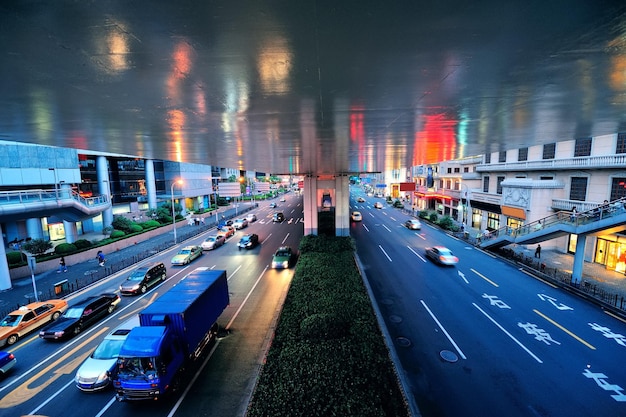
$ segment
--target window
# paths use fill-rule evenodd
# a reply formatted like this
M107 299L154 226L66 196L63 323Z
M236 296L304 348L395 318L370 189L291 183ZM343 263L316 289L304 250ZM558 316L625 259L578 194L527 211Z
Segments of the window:
M463 171L464 173L468 173L469 171L469 167L464 167Z
M613 178L612 181L611 188L610 201L614 201L621 198L626 197L626 178L622 177L620 178Z
M555 151L556 143L553 143L549 144L545 144L543 147L543 159L554 159L555 157Z
M34 319L35 318L35 314L31 311L25 313L23 318L22 321L23 322L29 321Z
M626 133L618 133L616 148L616 154L621 154L626 153Z
M501 183L505 180L505 177L503 176L498 176L497 179L497 194L502 194L502 187Z
M460 169L459 167L455 167L454 169L454 173L460 173Z
M500 151L498 156L499 162L503 163L506 162L506 151Z
M518 161L527 161L528 159L528 148L526 147L524 148L520 148L518 151Z
M576 139L574 153L574 157L587 156L591 156L592 137Z
M450 167L447 168L447 173L450 173L448 174L452 173L452 168Z
M570 196L570 200L581 201L585 201L586 197L587 181L587 177L572 177L571 180Z
M485 176L483 179L483 192L488 192L489 190L489 176Z
M485 155L485 163L487 164L491 163L491 155L492 154L488 153L486 154Z

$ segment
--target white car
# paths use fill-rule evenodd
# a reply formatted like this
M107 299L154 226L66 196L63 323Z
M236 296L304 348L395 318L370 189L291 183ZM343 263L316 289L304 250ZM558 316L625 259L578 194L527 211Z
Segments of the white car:
M362 221L362 214L358 211L353 211L351 215L351 217L352 221L356 222L358 221Z
M450 266L458 263L458 258L447 248L442 246L426 247L425 252L426 257L432 260L437 263Z
M225 243L226 239L224 235L209 235L201 244L201 246L203 250L212 250L218 247L223 245Z
M234 229L239 230L247 227L248 225L248 221L244 218L239 218L241 219L236 219L233 223L233 225Z
M246 216L246 220L250 223L255 222L257 220L257 216L255 214L251 213L250 213Z
M421 223L419 220L415 219L410 219L406 221L404 225L409 229L414 230L420 230L421 228Z
M382 209L383 208L383 204L381 202L377 202L374 204L374 208L378 209Z
M139 316L135 315L118 327L103 339L93 352L83 363L77 371L74 380L77 388L83 391L96 391L108 387L116 373L117 367L117 359L122 346L128 334L132 328L139 326Z

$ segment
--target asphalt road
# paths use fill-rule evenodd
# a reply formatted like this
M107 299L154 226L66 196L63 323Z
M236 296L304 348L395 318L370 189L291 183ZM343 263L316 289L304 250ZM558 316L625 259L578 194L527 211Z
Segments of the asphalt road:
M356 240L358 253L395 347L411 391L424 417L483 416L626 416L626 374L622 365L626 357L626 324L585 301L525 274L511 266L426 224L417 232L402 227L407 216L385 205L382 210L373 208L375 198L367 196L365 203L355 203L360 191L353 191L352 208L363 213L363 222L352 223L351 231ZM440 244L451 249L459 258L459 264L451 267L439 266L424 257L424 247Z
M275 270L269 268L274 251L281 245L290 245L296 249L303 232L301 198L291 195L280 206L287 218L281 225L271 221L273 211L264 204L253 212L260 218L248 227L239 231L222 247L207 252L186 267L172 267L169 261L179 246L200 243L211 231L193 238L150 259L165 262L169 279L142 297L123 297L115 312L100 323L70 340L58 343L41 340L35 333L17 343L12 350L18 358L19 367L2 381L0 389L0 416L19 416L29 414L71 417L106 416L134 416L205 415L230 417L243 414L283 301L293 274L293 269ZM198 267L227 270L231 303L218 321L222 329L219 339L207 355L188 375L189 389L166 401L133 403L117 403L112 390L90 393L81 392L74 386L73 378L77 368L107 333L139 311L181 279L188 272ZM131 268L100 281L84 293L70 298L69 303L90 294L115 291L128 274ZM254 249L239 251L236 244L244 233L258 233L261 244Z

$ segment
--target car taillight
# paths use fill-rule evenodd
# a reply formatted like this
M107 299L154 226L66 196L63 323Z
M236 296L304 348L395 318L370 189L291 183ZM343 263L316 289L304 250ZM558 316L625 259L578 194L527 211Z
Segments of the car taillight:
M9 355L9 359L11 360L15 358L15 357L11 352Z

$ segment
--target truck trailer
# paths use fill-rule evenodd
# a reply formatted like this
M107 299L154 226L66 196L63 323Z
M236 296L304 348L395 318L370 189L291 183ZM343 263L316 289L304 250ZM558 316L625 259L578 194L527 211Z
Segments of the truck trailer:
M118 371L114 384L117 401L157 400L177 388L185 371L201 356L207 346L215 339L218 329L217 320L229 303L229 298L226 271L212 270L205 268L198 268L186 276L177 284L144 309L139 315L140 326L133 328L124 342L118 358Z

